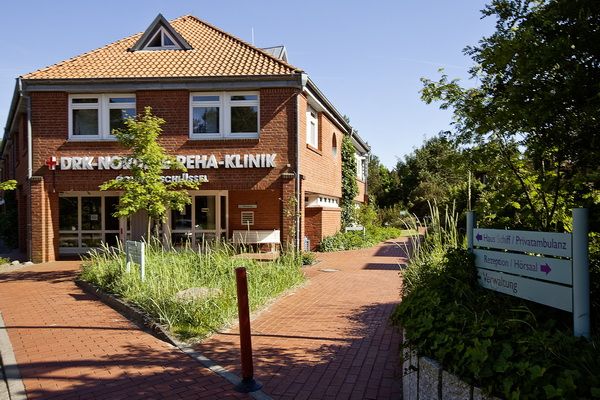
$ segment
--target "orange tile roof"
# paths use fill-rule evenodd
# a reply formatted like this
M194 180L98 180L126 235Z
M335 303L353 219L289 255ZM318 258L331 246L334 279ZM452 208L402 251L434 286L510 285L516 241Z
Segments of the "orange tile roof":
M154 78L212 77L289 75L302 71L287 63L279 60L259 49L227 33L204 22L191 15L186 15L169 22L173 28L192 46L193 50L170 50L128 51L144 33L139 33L107 45L103 47L22 76L23 79L33 79L47 80L58 79L101 79Z

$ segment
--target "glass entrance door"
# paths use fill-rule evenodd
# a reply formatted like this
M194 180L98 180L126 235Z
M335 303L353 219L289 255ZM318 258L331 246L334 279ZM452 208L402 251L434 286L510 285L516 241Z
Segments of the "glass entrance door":
M192 202L181 212L172 210L170 218L171 240L173 245L177 246L189 243L196 245L213 241L218 238L225 237L227 230L227 196L226 192L191 192Z

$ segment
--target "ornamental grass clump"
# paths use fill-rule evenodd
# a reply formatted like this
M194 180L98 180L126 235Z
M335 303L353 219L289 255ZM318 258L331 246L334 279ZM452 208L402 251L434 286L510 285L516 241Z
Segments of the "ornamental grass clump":
M206 246L196 251L190 248L179 250L166 250L156 245L147 246L146 259L145 280L141 281L138 267L134 265L130 273L126 272L124 251L117 248L105 248L91 252L84 261L81 278L139 307L182 338L203 337L223 327L237 316L237 308L235 274L235 267L243 266L247 268L250 308L256 310L281 293L302 283L304 279L297 256L285 254L275 262L258 262L254 260L234 258L233 249L228 245Z
M460 247L462 242L458 230L458 216L454 206L451 208L446 206L442 214L436 203L433 204L429 203L430 217L426 226L427 233L424 239L419 236L412 236L410 244L410 260L407 268L403 273L403 278L402 293L406 296L412 289L428 279L433 275L437 275L441 272L446 252L450 249ZM409 230L417 231L420 224L419 220L413 219L408 226Z

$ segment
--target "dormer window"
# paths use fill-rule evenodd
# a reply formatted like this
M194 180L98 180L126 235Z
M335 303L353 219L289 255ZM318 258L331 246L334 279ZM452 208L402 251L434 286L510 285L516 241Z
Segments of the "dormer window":
M137 41L129 50L131 51L150 50L191 50L192 48L188 42L181 36L160 13Z
M181 48L176 44L174 39L168 34L164 28L160 28L148 43L144 49L144 50L148 50L179 49Z

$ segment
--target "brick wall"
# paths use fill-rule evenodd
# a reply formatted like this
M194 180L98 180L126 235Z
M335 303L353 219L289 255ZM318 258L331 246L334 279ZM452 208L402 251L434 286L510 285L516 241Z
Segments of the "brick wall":
M306 121L307 101L304 96L300 96L299 106L300 112L300 129L301 157L301 173L305 176L304 189L307 192L316 193L341 198L341 150L342 132L329 119L324 113L319 113L318 121L319 133L319 149L315 148L307 144L306 139ZM334 142L337 146L337 150L334 155L332 148Z
M151 106L154 113L166 120L160 142L170 154L184 155L213 154L220 160L226 154L241 154L276 153L276 168L234 169L201 169L187 171L191 174L207 174L209 182L201 184L200 190L229 190L230 229L241 229L238 205L253 201L257 202L261 208L255 210L256 229L282 229L282 242L288 241L287 233L293 230L293 218L283 216L282 204L286 204L295 192L293 179L282 177L281 173L292 172L295 167L296 91L290 88L260 89L260 139L212 140L189 140L189 92L180 90L164 91L136 91L136 106L139 114L147 106ZM69 191L96 191L100 184L124 172L113 170L49 170L45 163L50 156L91 156L124 155L124 151L117 142L105 141L68 141L68 94L63 92L31 92L32 103L33 159L33 175L39 177L32 187L32 216L33 252L36 260L52 260L58 253L58 193Z
M254 212L254 225L251 225L249 229L254 230L268 230L281 229L281 213L282 203L280 199L281 192L276 190L248 191L229 191L229 227L230 231L246 229L249 227L241 224L241 211L250 211ZM256 205L255 209L242 209L238 207L240 205Z
M361 203L366 202L366 187L365 183L360 180L357 179L358 192L354 200Z
M307 207L304 212L305 218L305 236L309 238L311 247L311 251L317 250L319 244L323 238L333 235L339 231L341 224L341 210L335 208Z
M321 225L322 209L315 207L310 207L305 209L304 216L305 214L305 228L304 235L309 238L310 242L310 250L312 251L316 250L319 243L321 239L322 226ZM302 248L304 249L304 243Z
M322 217L322 227L321 238L324 238L333 235L339 231L341 226L341 209L327 208L323 208Z

